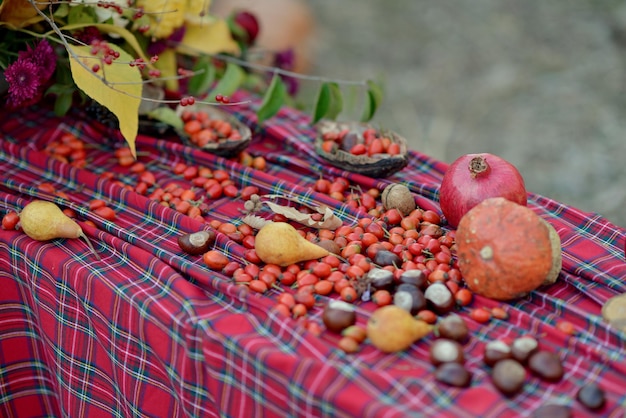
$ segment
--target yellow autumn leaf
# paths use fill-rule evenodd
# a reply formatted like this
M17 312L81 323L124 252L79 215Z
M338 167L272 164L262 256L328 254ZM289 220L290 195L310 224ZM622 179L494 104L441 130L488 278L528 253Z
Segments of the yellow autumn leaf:
M58 29L62 31L72 31L88 27L94 27L103 33L111 33L116 34L123 38L133 49L138 56L143 59L149 65L150 60L145 54L135 35L127 29L119 26L109 24L97 23L78 23L74 24L66 25Z
M186 25L186 29L185 34L177 49L181 53L194 56L202 54L230 53L239 54L239 46L232 38L230 30L226 21L222 19L218 20L214 20L198 22L193 22L189 21Z
M42 10L50 5L50 3L56 3L56 1L36 3L37 4L37 8L28 0L3 0L0 4L0 23L6 24L9 28L22 28L34 23L41 21L44 18L38 13L37 9L38 8Z
M185 13L185 21L188 22L194 19L210 17L211 0L187 0L186 8Z
M118 119L120 130L135 157L136 157L135 142L138 131L138 111L142 95L142 78L139 69L127 64L134 59L116 45L108 44L119 53L119 58L110 65L103 64L100 59L90 54L90 47L69 45L71 73L75 83L83 92L116 115ZM91 70L96 63L101 68L96 74Z
M154 65L161 73L161 78L162 78L166 88L171 91L177 91L180 83L176 77L177 75L178 63L175 51L171 49L166 49L159 54L159 58Z

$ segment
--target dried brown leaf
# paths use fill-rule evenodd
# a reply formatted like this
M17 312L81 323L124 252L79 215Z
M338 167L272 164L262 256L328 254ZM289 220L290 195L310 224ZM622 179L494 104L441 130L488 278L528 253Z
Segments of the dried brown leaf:
M322 220L318 221L312 218L311 214L301 212L293 207L280 205L273 202L266 201L262 202L269 207L274 213L282 215L289 219L310 227L317 228L322 228L334 230L335 229L342 225L341 219L335 216L331 209L327 207L319 207L315 209L324 216Z
M320 224L320 228L326 228L324 229L334 230L338 228L343 225L343 223L340 218L337 217L334 213L329 207L325 206L324 208L320 207L319 213L322 213L324 215L323 219Z

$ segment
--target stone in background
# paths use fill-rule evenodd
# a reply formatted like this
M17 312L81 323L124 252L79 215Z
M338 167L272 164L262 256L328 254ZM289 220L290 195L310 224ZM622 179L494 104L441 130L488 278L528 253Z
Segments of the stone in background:
M488 0L435 2L427 0L316 0L307 2L317 20L311 73L349 80L373 78L382 80L385 86L385 101L374 121L405 135L412 148L449 163L464 153L489 152L502 156L518 167L526 181L528 190L587 211L598 212L616 224L626 226L626 27L626 3L617 1L543 0L512 1Z

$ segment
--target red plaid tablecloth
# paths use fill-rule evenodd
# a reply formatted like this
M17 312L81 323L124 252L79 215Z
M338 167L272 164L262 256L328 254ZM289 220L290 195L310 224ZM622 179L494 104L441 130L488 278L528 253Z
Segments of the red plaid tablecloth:
M608 298L626 291L625 230L592 213L586 213L541 196L530 195L529 206L557 229L563 244L563 268L558 283L508 305L510 320L479 324L469 319L465 307L458 312L466 317L473 336L465 347L468 368L474 373L470 389L456 389L435 382L427 354L431 336L396 355L384 354L365 343L357 354L346 354L337 348L338 337L326 332L316 337L299 324L272 311L278 292L262 295L243 292L223 276L207 269L200 258L181 254L176 241L179 234L207 227L101 176L107 170L132 184L134 177L117 166L112 151L122 140L108 137L100 125L81 119L79 112L59 120L44 108L0 116L0 213L21 208L32 198L51 199L37 190L38 183L50 182L70 199L53 198L59 205L74 209L102 259L97 260L81 240L34 241L21 232L0 230L0 417L177 417L181 416L266 417L306 416L319 417L491 417L530 416L537 407L550 402L572 405L576 417L595 416L575 401L576 390L584 384L595 380L607 391L607 404L599 415L623 418L626 399L626 336L601 321L600 308ZM409 182L422 207L438 210L437 191L446 165L413 150L409 167L385 180L375 180L327 166L313 152L313 133L306 115L286 108L256 131L254 112L254 106L235 113L257 132L248 151L265 157L269 167L263 172L184 146L178 142L142 136L137 141L140 158L162 183L177 179L171 169L178 161L227 170L239 186L258 185L263 193L281 193L331 205L347 224L354 221L354 213L334 200L311 191L321 172L327 177L344 176L363 187L383 187L390 181ZM538 336L542 345L560 354L567 373L560 383L546 383L530 375L522 394L506 399L494 388L481 358L485 342L499 338L512 338L525 334ZM41 151L46 143L69 131L90 144L88 169L75 168L50 158ZM230 222L241 215L242 202L224 197L211 204L209 218ZM115 223L101 219L86 209L86 201L101 197L118 213ZM220 235L216 245L235 259L243 256L244 247ZM574 323L578 332L572 337L554 327L560 319ZM371 307L361 304L358 321L365 322ZM473 304L491 306L493 302L478 297ZM318 312L310 316L321 323Z

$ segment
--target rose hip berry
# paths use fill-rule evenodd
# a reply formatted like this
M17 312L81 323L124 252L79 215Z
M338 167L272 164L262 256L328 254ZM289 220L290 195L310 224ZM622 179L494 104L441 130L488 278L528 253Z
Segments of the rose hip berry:
M18 226L19 222L19 215L14 211L9 211L3 216L2 221L2 229L7 230L16 230Z

